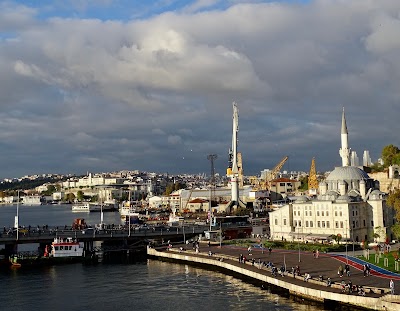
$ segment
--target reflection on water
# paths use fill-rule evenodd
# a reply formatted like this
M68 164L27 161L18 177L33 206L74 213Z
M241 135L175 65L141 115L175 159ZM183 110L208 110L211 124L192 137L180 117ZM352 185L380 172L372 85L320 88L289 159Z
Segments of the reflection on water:
M229 276L223 274L182 265L153 261L135 265L109 265L85 266L78 264L58 266L35 270L2 271L0 275L3 285L0 294L1 310L27 310L40 309L41 311L50 310L170 310L176 311L185 310L233 310L237 311L256 310L303 310L312 311L323 310L312 306L296 304L287 299L278 296Z

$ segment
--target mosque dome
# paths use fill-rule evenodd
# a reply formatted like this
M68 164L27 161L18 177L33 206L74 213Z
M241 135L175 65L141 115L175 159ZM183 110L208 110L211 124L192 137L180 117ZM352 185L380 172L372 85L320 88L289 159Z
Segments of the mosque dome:
M366 172L357 167L351 166L345 166L343 167L336 167L328 176L326 180L327 182L332 181L338 181L365 180L369 180L370 178Z

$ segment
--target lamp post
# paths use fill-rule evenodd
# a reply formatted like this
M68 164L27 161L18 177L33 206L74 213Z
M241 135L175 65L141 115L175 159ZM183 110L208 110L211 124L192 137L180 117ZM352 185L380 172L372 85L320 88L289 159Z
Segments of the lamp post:
M184 218L182 224L183 230L183 234L184 244L186 244L185 231L185 229Z
M345 233L346 247L346 262L348 265L348 248L347 233L347 220L346 222L346 226L345 231L346 229Z
M298 262L301 262L301 258L300 255L301 257L300 253L301 255L300 250L300 235L299 237L300 231L300 227L298 227Z
M18 242L19 236L19 205L20 193L18 189L17 191L17 205L16 210L15 223L14 225L16 229L16 239Z

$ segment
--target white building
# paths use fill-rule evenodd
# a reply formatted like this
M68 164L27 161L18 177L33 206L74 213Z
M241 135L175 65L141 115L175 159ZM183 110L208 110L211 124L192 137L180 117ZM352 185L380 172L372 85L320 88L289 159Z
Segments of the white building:
M286 239L291 241L299 239L304 240L327 240L332 235L341 235L343 240L360 242L365 241L373 242L374 240L383 242L387 239L395 239L390 228L394 223L395 210L386 206L386 194L378 190L377 185L362 169L349 165L350 148L348 148L348 135L345 117L343 110L342 121L342 146L340 153L342 160L342 166L335 168L319 186L319 195L316 199L311 200L304 196L270 213L270 219L271 239Z

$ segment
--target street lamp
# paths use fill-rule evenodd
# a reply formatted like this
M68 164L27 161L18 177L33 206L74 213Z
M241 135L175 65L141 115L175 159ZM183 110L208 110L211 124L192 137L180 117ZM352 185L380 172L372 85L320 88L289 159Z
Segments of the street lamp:
M346 248L346 262L348 265L348 247L347 232L347 220L346 222L345 234Z
M298 227L298 237L297 235L298 241L298 262L301 262L300 247L300 235L299 237L300 231L300 227Z
M15 222L14 226L16 229L16 239L18 242L19 236L19 198L20 200L19 190L17 190L17 206L16 211Z

